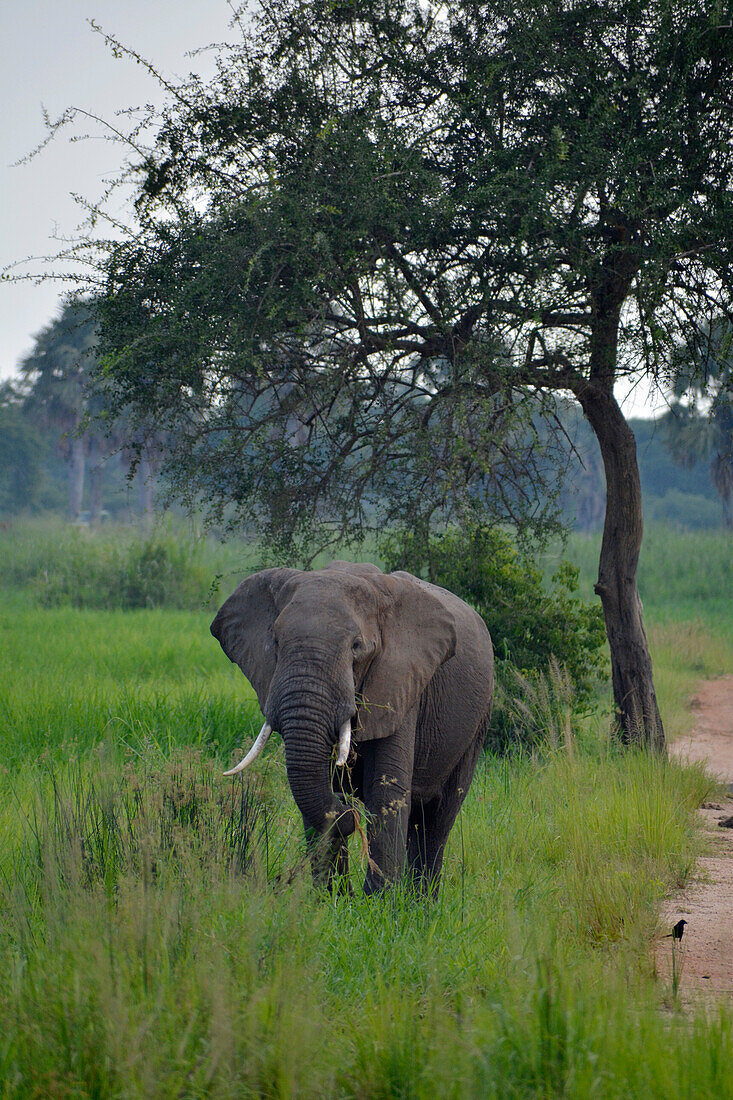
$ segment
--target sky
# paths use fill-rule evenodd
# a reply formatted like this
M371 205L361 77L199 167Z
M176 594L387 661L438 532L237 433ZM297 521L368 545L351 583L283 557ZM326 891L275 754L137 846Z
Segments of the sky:
M46 137L42 108L54 119L73 106L113 121L117 109L162 101L161 89L144 67L129 59L116 59L101 36L91 31L90 20L152 62L167 76L185 77L190 71L213 72L214 62L210 53L187 58L187 52L236 35L229 27L232 12L225 0L23 0L6 0L0 6L0 184L0 269L13 274L42 274L52 269L40 258L57 253L83 219L83 210L73 201L72 192L94 200L104 192L104 181L115 176L123 160L122 148L103 139L103 128L91 122L62 133L30 162L18 164ZM63 283L8 282L5 278L0 284L0 379L14 374L18 360L33 347L33 336L56 314ZM93 140L69 142L70 135L95 134Z
M42 259L58 253L83 220L84 212L73 199L73 193L95 201L105 190L105 181L115 177L124 159L121 147L103 139L103 127L92 122L62 132L33 159L24 160L46 136L43 109L54 119L73 106L113 122L118 109L163 101L160 87L144 67L127 58L116 59L101 37L90 28L90 20L147 59L168 78L184 77L193 70L204 76L215 69L212 53L186 55L213 42L235 39L237 32L230 28L231 9L225 0L27 0L6 0L0 7L0 101L5 106L0 116L0 272L37 276L49 273L54 267ZM34 335L57 314L64 283L31 279L13 283L6 278L0 283L0 379L12 377L22 356L32 349ZM650 416L664 407L662 399L641 386L619 395L628 416ZM68 140L86 133L94 134L92 140ZM122 196L115 211L125 217Z

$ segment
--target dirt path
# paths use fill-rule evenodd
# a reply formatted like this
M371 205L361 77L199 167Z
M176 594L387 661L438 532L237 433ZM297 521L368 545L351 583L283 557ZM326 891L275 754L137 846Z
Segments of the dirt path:
M688 922L681 942L675 945L675 960L679 981L679 991L683 1002L694 1000L701 992L717 999L723 996L733 997L733 828L721 827L721 822L733 818L733 676L702 682L690 705L693 716L693 728L689 738L679 738L669 750L681 758L706 761L710 770L728 786L729 797L706 805L700 810L711 843L709 855L700 860L699 875L684 893L670 900L662 913L662 924L670 929L682 917ZM672 938L664 938L658 946L656 959L658 972L663 979L670 980L672 972Z

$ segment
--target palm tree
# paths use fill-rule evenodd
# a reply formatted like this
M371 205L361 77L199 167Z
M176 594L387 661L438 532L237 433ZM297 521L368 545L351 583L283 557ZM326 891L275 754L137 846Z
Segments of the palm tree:
M718 320L702 329L697 340L680 348L675 362L672 387L673 401L667 419L667 445L675 461L689 467L700 461L709 461L712 483L722 502L724 527L733 530L733 330L728 322Z
M92 302L70 301L63 306L61 313L36 336L34 349L20 364L25 408L37 422L58 432L60 452L69 464L69 512L72 520L79 520L83 507L86 472L89 480L88 506L91 525L98 525L102 514L104 469L111 455L121 451L124 456L132 434L124 419L111 424L104 419L105 393L92 382L97 366L97 328ZM145 502L145 521L150 522L147 512L152 510L152 487ZM155 470L147 463L145 473L152 486Z
M30 422L24 410L22 397L11 382L7 381L0 384L0 515L6 513L12 514L37 506L42 477L41 459L45 451L45 441L42 435Z
M27 409L46 426L59 429L62 454L69 464L69 510L72 519L78 519L82 509L86 455L89 443L88 433L83 429L86 413L86 388L90 371L95 364L96 328L89 304L68 302L63 308L61 314L37 334L33 351L21 362L20 369L24 382Z

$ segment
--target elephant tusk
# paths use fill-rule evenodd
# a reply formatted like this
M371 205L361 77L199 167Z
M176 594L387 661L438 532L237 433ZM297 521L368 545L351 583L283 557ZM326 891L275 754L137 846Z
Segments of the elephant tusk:
M272 731L272 727L265 721L260 732L251 749L241 761L241 762L231 769L224 772L224 776L232 776L242 771L255 759L260 755Z
M351 722L349 718L341 727L339 733L339 739L338 754L336 762L337 766L341 766L345 765L350 751L351 741Z

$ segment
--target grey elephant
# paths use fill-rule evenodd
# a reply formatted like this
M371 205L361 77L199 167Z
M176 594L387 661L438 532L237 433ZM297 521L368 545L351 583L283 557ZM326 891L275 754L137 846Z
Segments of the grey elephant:
M358 827L358 818L341 796L346 788L362 800L366 808L369 857L364 889L369 894L400 877L406 867L419 892L436 893L446 842L470 784L489 723L494 687L493 647L481 617L454 594L400 571L385 575L373 565L335 562L319 572L273 567L246 578L219 610L210 629L228 657L238 665L255 690L266 723L251 750L228 775L242 770L258 755L273 728L280 732L284 743L288 781L303 819L317 881L344 883L348 867L347 837Z

